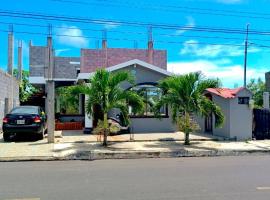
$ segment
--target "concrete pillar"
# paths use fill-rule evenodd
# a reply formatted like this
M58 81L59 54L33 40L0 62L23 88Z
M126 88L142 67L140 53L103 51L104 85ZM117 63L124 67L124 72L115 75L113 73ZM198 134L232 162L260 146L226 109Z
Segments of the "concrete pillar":
M57 94L56 99L56 113L60 113L61 112L60 107L60 98Z
M47 103L47 109L48 107L47 113L48 131L48 142L50 143L54 143L55 139L54 135L55 127L55 92L55 83L53 80L49 80L46 82L47 86L47 99L46 97Z
M263 108L268 109L269 109L269 92L264 92L263 95Z
M4 115L5 115L10 111L9 104L9 98L5 98L4 101Z
M8 70L7 70L10 75L13 75L14 58L14 42L13 27L11 24L9 28L8 39Z
M84 108L82 107L84 106L83 99L83 94L80 94L79 97L79 108L78 106L79 114L82 115L83 115Z
M7 72L12 76L13 76L14 57L14 40L13 29L13 25L11 25L9 26L8 39L8 67ZM8 101L8 111L10 111L13 107L13 101L14 91L13 85L14 83L12 77L10 83L11 85L11 89Z
M20 82L22 79L22 41L19 41L18 46L18 73L17 78Z
M154 48L153 41L152 27L149 27L148 30L148 63L153 64L153 51L154 53L153 48Z
M50 143L54 143L55 139L54 137L55 125L55 91L54 72L54 54L52 44L52 37L50 36L48 37L47 38L47 59L48 70L46 74L45 72L46 84L46 94L47 92L46 104L47 112L46 110L47 115L48 129L48 142Z
M89 116L85 111L85 124L84 133L86 134L90 134L92 132L93 128L93 121L92 116ZM88 96L85 96L85 107L87 104Z
M153 64L153 51L154 53L153 48L153 41L149 41L148 44L148 63Z

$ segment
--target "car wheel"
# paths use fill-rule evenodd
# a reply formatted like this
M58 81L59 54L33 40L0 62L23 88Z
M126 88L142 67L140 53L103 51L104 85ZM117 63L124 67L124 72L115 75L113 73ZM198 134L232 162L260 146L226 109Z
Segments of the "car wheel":
M38 138L39 140L43 140L44 138L45 132L45 128L42 128L42 129L41 133L38 134Z
M3 138L5 142L7 142L11 141L10 134L6 133L3 133Z

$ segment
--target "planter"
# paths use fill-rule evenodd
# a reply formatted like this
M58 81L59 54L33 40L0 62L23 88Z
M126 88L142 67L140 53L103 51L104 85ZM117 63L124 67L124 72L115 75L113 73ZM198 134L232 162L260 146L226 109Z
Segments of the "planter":
M83 128L83 123L81 122L66 122L62 123L60 122L56 122L55 125L55 130L82 130Z

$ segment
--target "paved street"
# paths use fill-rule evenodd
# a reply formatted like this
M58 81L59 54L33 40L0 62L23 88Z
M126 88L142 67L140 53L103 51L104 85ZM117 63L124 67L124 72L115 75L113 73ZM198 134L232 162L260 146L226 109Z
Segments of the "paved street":
M82 200L89 199L93 200L98 199L126 200L141 199L154 200L158 199L213 200L223 200L227 199L240 200L268 200L270 195L270 156L248 156L246 157L225 157L203 158L156 159L120 160L111 160L88 162L90 161L46 162L22 162L0 163L0 199L30 199L53 200Z

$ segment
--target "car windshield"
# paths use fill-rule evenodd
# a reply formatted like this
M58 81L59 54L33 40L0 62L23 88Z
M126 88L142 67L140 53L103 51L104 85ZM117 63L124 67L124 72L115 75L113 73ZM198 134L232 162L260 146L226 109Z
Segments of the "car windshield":
M11 112L11 114L38 114L38 108L36 107L18 107L14 108Z

